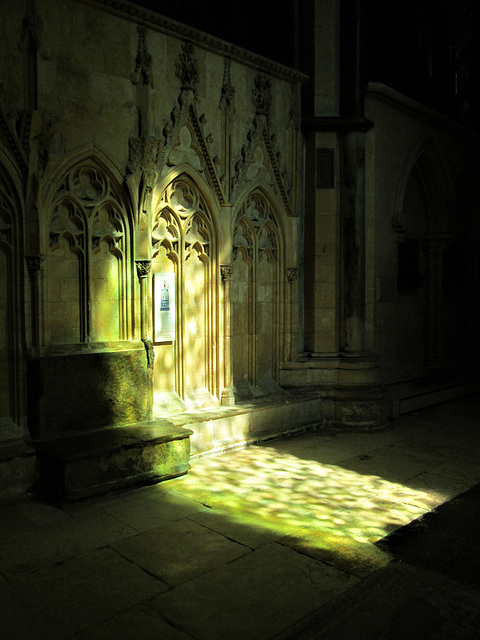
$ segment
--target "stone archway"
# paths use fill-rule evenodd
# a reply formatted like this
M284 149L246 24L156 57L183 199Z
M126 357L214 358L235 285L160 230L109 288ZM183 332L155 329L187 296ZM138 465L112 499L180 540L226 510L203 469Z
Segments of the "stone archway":
M133 307L132 284L133 265L131 248L132 228L119 184L98 158L89 155L71 164L61 175L50 202L45 203L48 219L46 227L45 250L45 310L46 344L72 344L88 342L111 342L129 339L133 336Z
M0 438L13 436L11 428L20 422L22 410L21 390L23 386L22 382L21 345L22 326L20 320L20 302L21 298L20 287L23 272L20 256L21 209L17 191L6 170L0 165Z
M217 233L213 217L200 188L190 176L184 173L174 178L163 191L154 212L152 226L152 315L155 356L154 383L154 394L156 405L165 404L168 411L176 408L175 398L190 407L200 407L218 403L221 389L221 378L219 364L221 346L219 336Z
M240 399L254 395L268 395L275 389L279 378L279 367L283 357L284 346L285 296L283 275L284 245L283 235L271 203L261 190L256 189L245 199L236 217L233 233L233 270L231 284L232 324L232 348L233 380L236 397Z

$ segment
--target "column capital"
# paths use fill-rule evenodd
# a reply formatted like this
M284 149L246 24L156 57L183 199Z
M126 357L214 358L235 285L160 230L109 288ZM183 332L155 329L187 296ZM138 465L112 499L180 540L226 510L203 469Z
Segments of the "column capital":
M142 278L146 278L149 274L151 270L151 261L148 259L142 259L138 260L135 260L135 262L137 270L137 274L140 279Z
M25 256L28 271L30 275L34 275L43 269L45 257L43 254L33 255Z
M292 268L287 268L287 278L290 283L294 282L298 279L299 275L299 270L296 266Z
M221 276L223 281L228 281L230 280L233 273L233 266L232 264L228 264L226 265L220 265Z

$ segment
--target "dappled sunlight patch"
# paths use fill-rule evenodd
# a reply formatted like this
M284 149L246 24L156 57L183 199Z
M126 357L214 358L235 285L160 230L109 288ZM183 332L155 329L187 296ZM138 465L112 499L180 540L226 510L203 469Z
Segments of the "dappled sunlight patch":
M307 553L321 557L327 561L330 556L343 559L344 564L354 563L359 571L365 571L367 567L378 567L389 561L385 554L373 548L373 544L395 529L415 519L442 501L440 496L417 490L374 476L366 476L339 466L303 459L268 446L255 446L221 456L196 460L186 478L175 482L171 489L210 506L227 518L245 526L261 527L272 532L287 546L300 546ZM359 560L364 553L365 567Z

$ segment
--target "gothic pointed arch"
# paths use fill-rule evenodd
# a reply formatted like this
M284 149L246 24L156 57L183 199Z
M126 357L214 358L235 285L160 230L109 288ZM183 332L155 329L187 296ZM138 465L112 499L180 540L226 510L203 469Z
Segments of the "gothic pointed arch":
M151 241L153 288L153 333L156 352L154 382L156 397L175 392L187 404L194 406L216 402L220 396L221 382L219 369L218 264L218 231L212 196L208 187L190 165L183 165L179 172L173 170L162 183L152 209L152 237ZM170 300L166 303L167 289Z
M23 209L20 180L15 170L16 166L1 154L0 159L0 440L4 435L8 437L13 435L9 430L11 426L20 424L24 412L22 392L23 386L23 361L22 346L25 340L21 309L23 301L22 286L24 275L24 258L22 250L23 240Z
M48 332L46 344L62 344L90 342L107 342L129 339L133 332L133 253L132 248L133 230L131 208L124 190L120 174L109 160L97 150L89 148L71 156L49 178L40 196L42 212L45 219L43 244L45 256L45 309Z
M428 202L427 217L428 233L436 233L444 231L447 219L447 209L446 204L452 191L451 184L451 177L447 170L445 161L441 152L431 139L427 138L421 140L412 148L403 165L396 190L394 206L394 217L401 217L404 206L404 200L408 182L413 171L417 172Z
M232 254L233 258L233 271L231 280L233 381L236 395L240 399L252 395L264 395L273 389L278 381L280 363L284 359L285 309L286 296L284 279L285 247L285 236L281 218L275 208L275 199L269 198L267 189L258 187L247 194L238 208L234 221Z
M430 140L422 140L411 152L404 165L397 189L395 214L392 221L397 237L397 261L396 332L398 369L406 374L417 373L427 365L438 366L441 360L441 271L447 231L448 203L451 198L451 184L441 153Z

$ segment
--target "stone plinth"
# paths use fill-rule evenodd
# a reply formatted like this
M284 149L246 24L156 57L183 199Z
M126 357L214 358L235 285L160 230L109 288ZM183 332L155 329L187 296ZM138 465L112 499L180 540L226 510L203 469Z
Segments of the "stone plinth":
M49 438L76 433L83 433L114 425L128 424L148 419L150 407L149 399L151 392L144 346L139 342L139 346L113 350L89 350L85 348L76 352L50 354L29 360L29 425L32 438Z
M38 459L38 492L48 498L72 500L137 485L157 482L185 474L189 468L190 444L189 437L192 431L175 426L164 419L137 424L35 443Z

